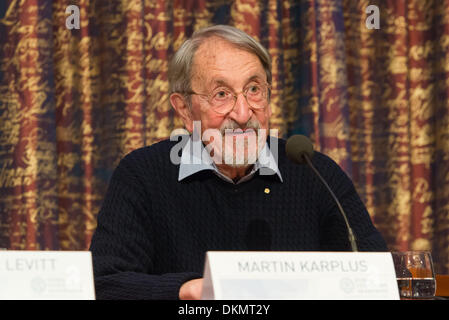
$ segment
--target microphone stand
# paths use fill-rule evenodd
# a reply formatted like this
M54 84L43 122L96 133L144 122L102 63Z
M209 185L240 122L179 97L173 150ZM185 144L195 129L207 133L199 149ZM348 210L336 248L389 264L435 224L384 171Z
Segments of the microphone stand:
M356 238L349 223L346 215L339 201L335 195L332 190L324 179L313 165L310 159L306 153L301 154L308 164L316 174L329 192L336 203L344 219L348 232L348 236L352 251L354 252L358 252L358 250L356 242Z

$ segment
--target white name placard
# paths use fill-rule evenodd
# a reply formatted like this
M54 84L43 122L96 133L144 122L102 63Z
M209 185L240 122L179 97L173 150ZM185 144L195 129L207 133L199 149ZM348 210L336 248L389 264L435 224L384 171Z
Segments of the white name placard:
M0 251L0 299L5 300L86 300L95 299L94 282L93 277L91 252L87 251Z
M391 254L384 252L242 252L217 252L211 251L207 252L204 272L203 299L208 300L218 299L243 300L249 299L290 300L399 300L399 295L395 271Z

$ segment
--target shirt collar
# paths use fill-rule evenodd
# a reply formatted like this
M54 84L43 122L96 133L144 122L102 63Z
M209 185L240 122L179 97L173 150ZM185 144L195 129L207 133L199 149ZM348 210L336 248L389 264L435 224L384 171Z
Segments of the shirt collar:
M226 181L234 184L234 181L220 172L211 158L201 141L193 142L191 135L182 150L178 179L180 181L198 172L205 170L211 170L221 178ZM255 173L259 170L261 175L274 175L276 173L282 183L283 180L276 161L266 142L265 144L259 155L259 156L250 173L240 179L236 184L238 184L247 181L253 177Z

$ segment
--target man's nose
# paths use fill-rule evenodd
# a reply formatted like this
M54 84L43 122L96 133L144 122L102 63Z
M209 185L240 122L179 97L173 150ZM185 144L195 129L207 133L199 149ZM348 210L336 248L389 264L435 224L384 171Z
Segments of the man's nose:
M253 112L244 95L243 94L239 94L236 99L235 105L233 109L229 115L229 117L235 121L240 125L245 125L249 120L252 116Z

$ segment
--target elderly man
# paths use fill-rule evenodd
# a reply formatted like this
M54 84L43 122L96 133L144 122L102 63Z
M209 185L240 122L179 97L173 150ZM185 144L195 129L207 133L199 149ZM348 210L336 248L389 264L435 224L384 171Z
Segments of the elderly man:
M102 207L98 216L98 226L92 240L91 249L93 257L97 299L200 299L205 253L210 250L280 250L311 251L349 250L346 227L335 203L310 169L290 162L285 155L285 140L268 137L270 115L271 62L268 53L259 43L242 31L229 26L214 26L197 31L176 53L169 66L170 102L191 135L182 137L182 142L166 140L153 145L133 151L122 160L114 172ZM349 179L336 163L317 151L311 160L333 189L345 209L356 236L359 250L372 251L386 251L387 247L382 237L373 225L367 212Z

